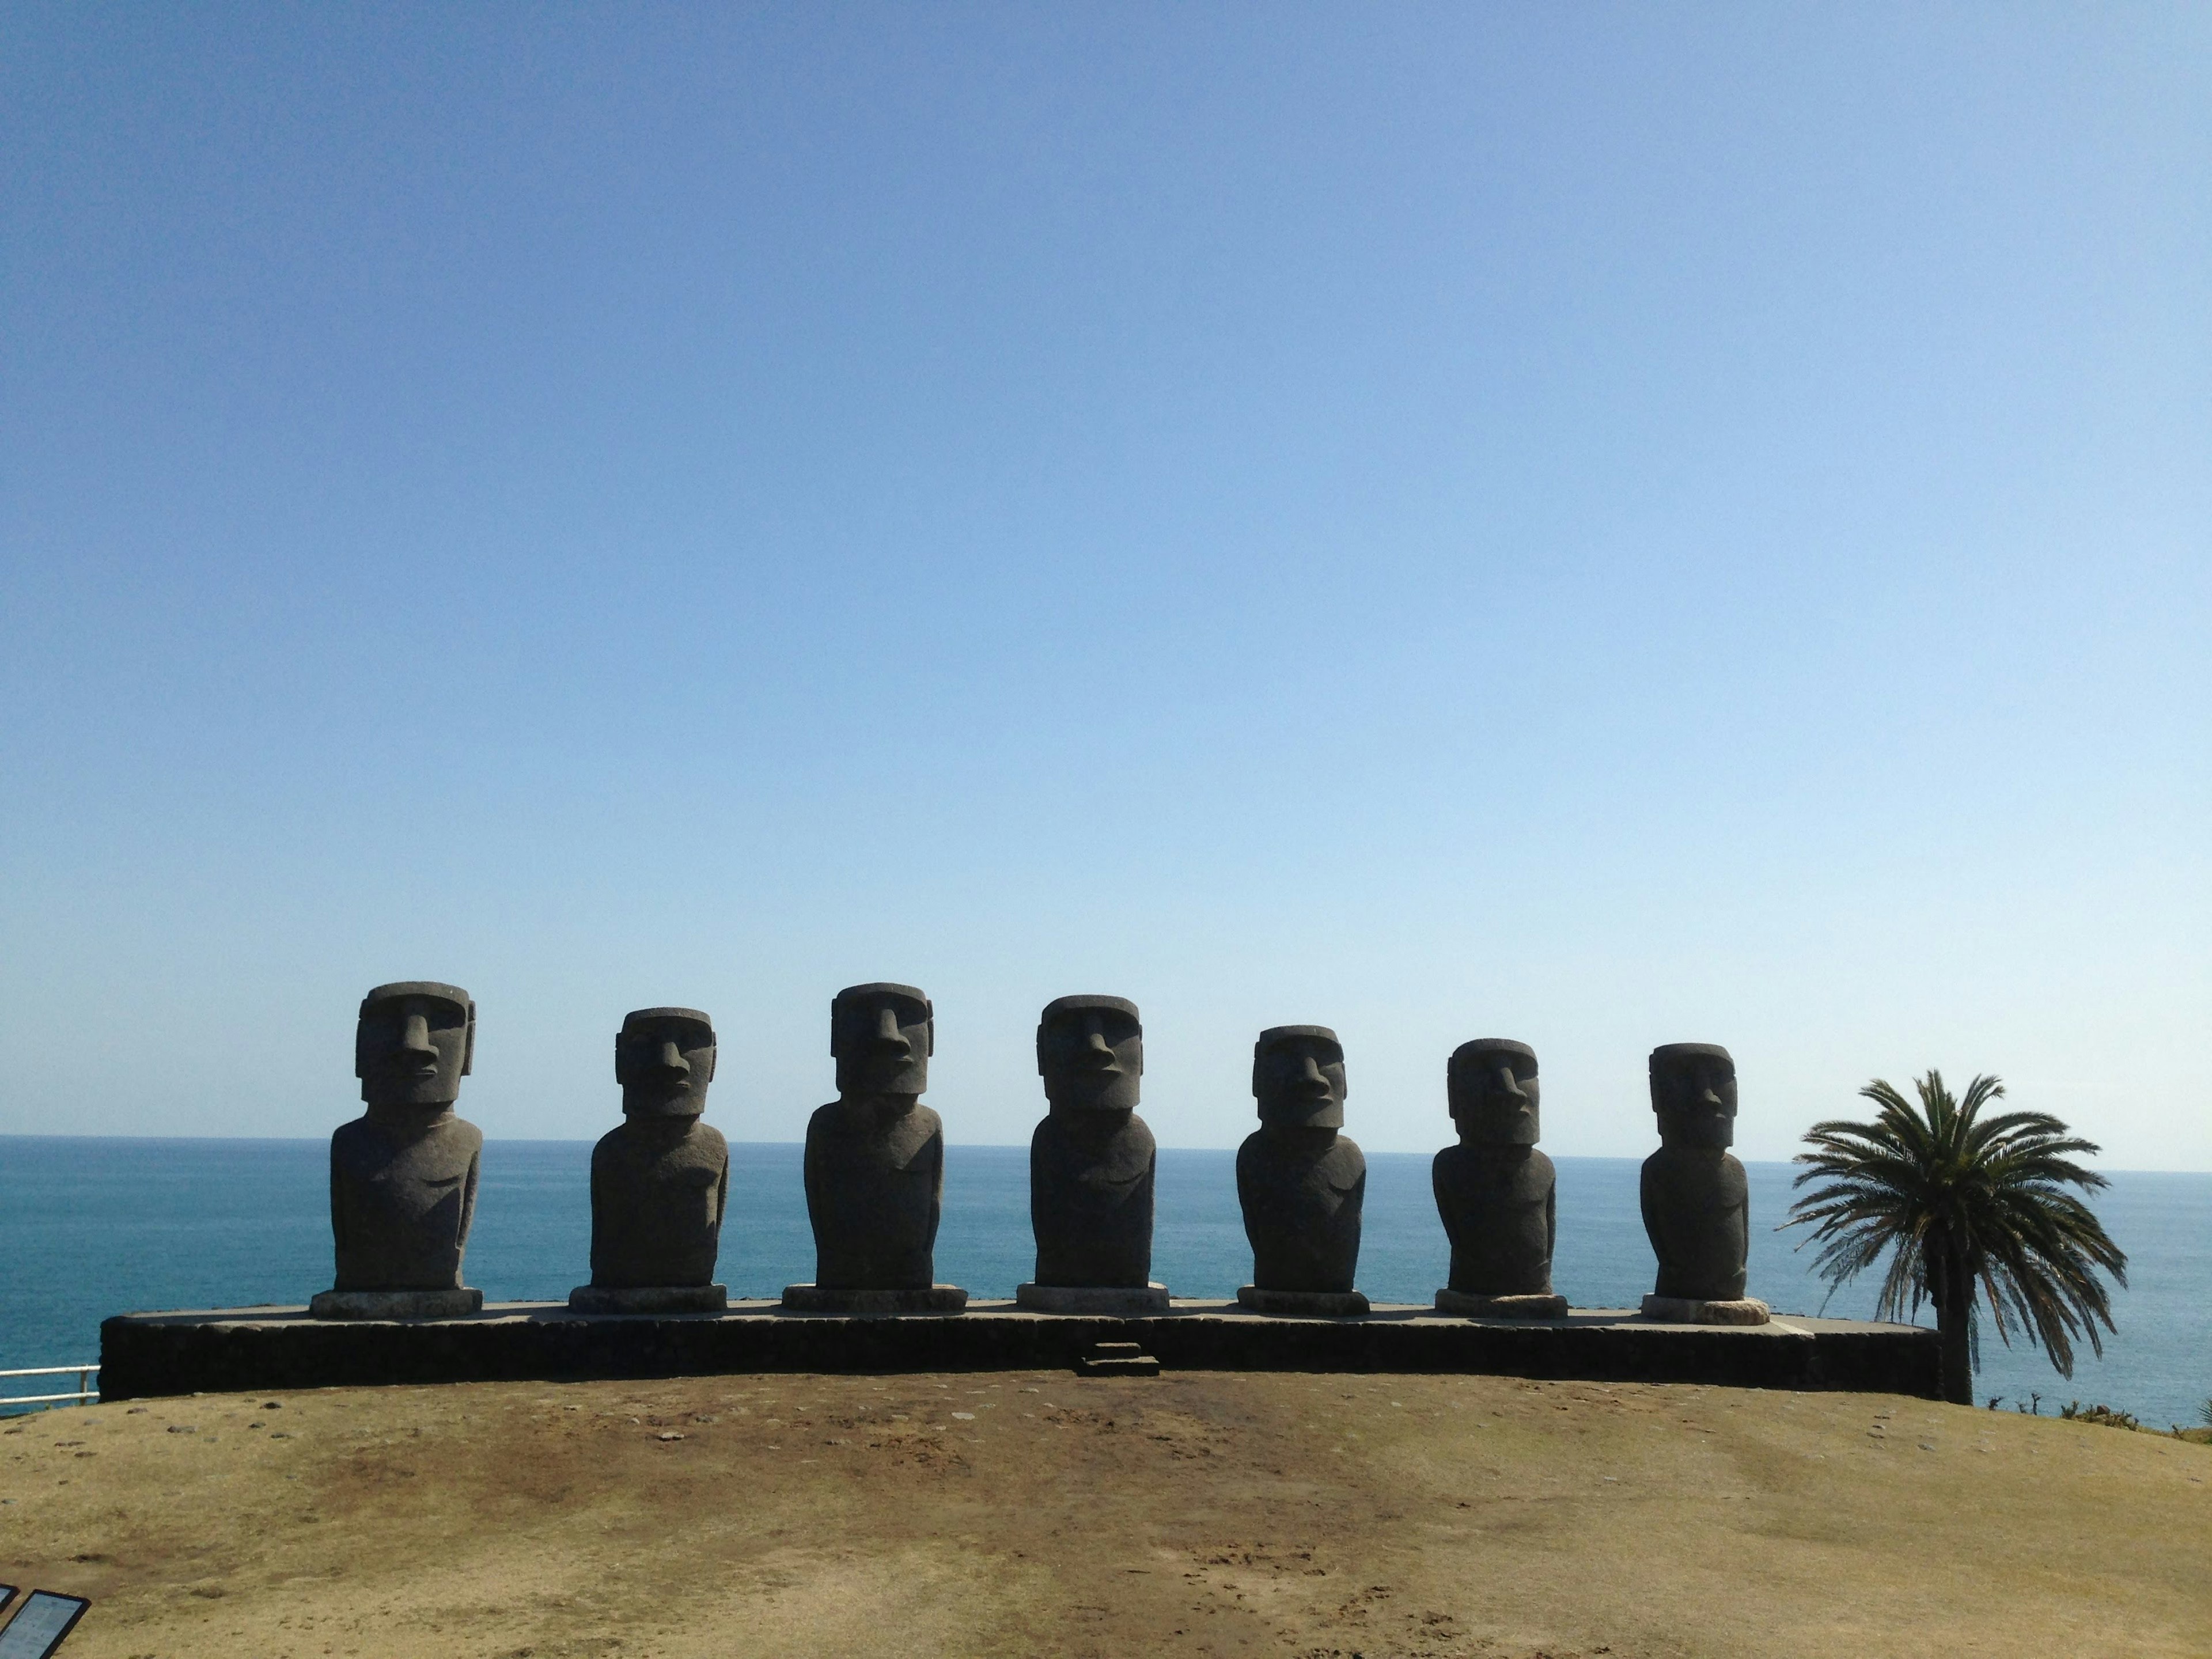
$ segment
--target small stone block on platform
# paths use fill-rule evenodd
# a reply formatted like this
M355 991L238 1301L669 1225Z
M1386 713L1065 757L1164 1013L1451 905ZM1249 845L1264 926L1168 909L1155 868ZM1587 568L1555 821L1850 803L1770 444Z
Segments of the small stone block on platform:
M787 1285L781 1295L781 1306L787 1311L850 1315L957 1315L965 1311L968 1292L959 1286L939 1284L926 1287L891 1289L824 1286L809 1283Z
M1370 1303L1364 1294L1356 1291L1342 1292L1281 1291L1247 1285L1239 1288L1237 1299L1240 1306L1255 1312L1279 1316L1317 1317L1356 1317L1368 1315Z
M1736 1326L1756 1326L1768 1323L1771 1316L1769 1304L1756 1299L1705 1301L1648 1295L1642 1298L1640 1312L1643 1318L1667 1323Z
M483 1293L477 1288L461 1287L444 1290L329 1291L314 1295L309 1305L310 1315L316 1319L373 1321L447 1319L479 1313L483 1306Z
M1522 1320L1554 1320L1565 1318L1570 1308L1565 1297L1555 1294L1488 1296L1443 1288L1437 1291L1434 1304L1438 1312L1460 1317Z
M1107 1342L1092 1345L1078 1360L1075 1370L1078 1376L1157 1376L1162 1369L1158 1358L1143 1352L1139 1344L1132 1342Z
M717 1285L634 1287L577 1286L570 1291L567 1304L573 1312L604 1315L650 1315L689 1313L720 1313L727 1310L726 1286Z
M1170 1296L1165 1286L1156 1282L1142 1286L1059 1286L1024 1282L1017 1286L1016 1306L1024 1311L1096 1316L1139 1316L1170 1311Z

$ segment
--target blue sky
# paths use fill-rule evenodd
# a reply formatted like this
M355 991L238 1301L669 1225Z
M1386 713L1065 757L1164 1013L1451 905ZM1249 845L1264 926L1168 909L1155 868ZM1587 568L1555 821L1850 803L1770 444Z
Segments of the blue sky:
M848 981L909 980L937 1000L936 1103L955 1141L1018 1143L1042 1109L1028 1045L1042 1002L1079 990L1133 996L1147 1018L1147 1115L1164 1145L1231 1146L1248 1130L1250 1039L1273 1023L1328 1023L1347 1045L1350 1132L1376 1150L1441 1145L1444 1057L1476 1035L1534 1043L1555 1152L1639 1155L1651 1142L1643 1057L1662 1041L1724 1042L1740 1063L1744 1153L1778 1158L1872 1075L1993 1071L2136 1168L2211 1169L2212 17L2200 8L1990 8L1986 7L9 7L0 33L0 1133L322 1134L354 1111L349 1024L369 984L419 975L471 988L483 1032L463 1110L495 1135L587 1137L615 1119L611 1036L631 1006L702 1006L723 1033L713 1115L735 1139L792 1139L830 1089L827 1000Z

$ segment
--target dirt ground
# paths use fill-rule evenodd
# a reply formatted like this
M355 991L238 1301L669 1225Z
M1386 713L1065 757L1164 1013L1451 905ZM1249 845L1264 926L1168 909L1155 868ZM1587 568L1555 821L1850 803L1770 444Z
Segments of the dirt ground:
M766 1376L633 1383L502 1384L199 1397L49 1413L0 1428L0 1580L94 1598L62 1659L464 1656L1189 1655L1447 1656L2212 1655L2212 1446L1885 1396L1522 1382L1488 1377L1176 1373L1156 1379L1081 1380L1057 1372L885 1377Z

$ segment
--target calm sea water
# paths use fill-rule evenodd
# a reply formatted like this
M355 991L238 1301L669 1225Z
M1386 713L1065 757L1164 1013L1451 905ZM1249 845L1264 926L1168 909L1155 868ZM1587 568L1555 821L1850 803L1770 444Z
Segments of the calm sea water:
M321 1141L0 1138L0 1369L95 1358L99 1321L116 1311L301 1303L331 1281L325 1144ZM2085 1356L2069 1382L2036 1351L1986 1341L1979 1395L2107 1402L2156 1424L2192 1424L2212 1389L2212 1176L2119 1172L2098 1205L2107 1229L2131 1258L2130 1288L2116 1297L2119 1329L2101 1361ZM495 1141L487 1146L466 1278L493 1300L558 1299L589 1276L588 1142ZM1638 1214L1636 1160L1560 1158L1556 1288L1580 1306L1632 1306L1650 1285L1653 1265ZM1034 1265L1027 1206L1026 1148L951 1147L937 1271L980 1297L1008 1297ZM1158 1170L1154 1275L1179 1296L1226 1297L1249 1279L1250 1260L1235 1195L1232 1152L1163 1150ZM719 1275L735 1296L771 1296L813 1273L796 1145L735 1145ZM1370 1154L1359 1284L1376 1301L1426 1303L1443 1279L1449 1254L1430 1193L1427 1155ZM1783 1311L1818 1313L1826 1295L1791 1234L1773 1231L1787 1212L1791 1166L1748 1164L1753 1216L1750 1289ZM1826 1310L1841 1317L1870 1315L1875 1286L1863 1281L1836 1294Z

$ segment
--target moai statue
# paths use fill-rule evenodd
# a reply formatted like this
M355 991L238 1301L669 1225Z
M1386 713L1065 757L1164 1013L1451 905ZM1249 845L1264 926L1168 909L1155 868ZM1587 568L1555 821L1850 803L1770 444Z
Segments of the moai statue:
M1368 1298L1354 1288L1366 1170L1361 1149L1340 1133L1347 1091L1343 1050L1334 1031L1320 1025L1290 1025L1264 1030L1255 1044L1252 1085L1261 1127L1241 1145L1235 1168L1244 1225L1254 1252L1254 1283L1239 1288L1238 1303L1260 1313L1356 1316L1369 1312Z
M569 1307L587 1313L715 1312L727 1309L726 1290L713 1279L729 1182L726 1139L702 1119L715 1066L716 1039L709 1016L689 1008L658 1007L629 1012L615 1040L615 1073L622 1091L624 1122L597 1142L592 1161L592 1282L570 1291Z
M1644 1317L1674 1322L1755 1325L1768 1322L1768 1304L1745 1297L1749 1217L1744 1168L1729 1152L1737 1109L1737 1083L1733 1060L1726 1049L1716 1045L1680 1042L1655 1048L1650 1057L1650 1088L1662 1145L1642 1166L1640 1207L1658 1265L1655 1293L1643 1298Z
M462 1260L474 1212L483 1137L476 1127L455 1116L453 1105L472 1060L476 1008L465 990L438 982L405 981L373 988L360 1006L355 1060L366 1111L333 1133L331 1151L331 1205L336 1255L336 1287L311 1299L311 1315L325 1319L447 1318L482 1310L482 1291L461 1285Z
M831 1046L840 1098L817 1109L809 1121L804 1162L805 1185L818 1262L816 1282L786 1287L782 1306L799 1311L853 1313L959 1313L966 1305L965 1290L933 1281L933 1243L940 1220L945 1136L939 1115L920 1104L933 1044L933 1010L924 992L905 984L872 983L846 988L833 998Z
M1170 1304L1168 1291L1149 1279L1157 1148L1152 1134L1137 1112L1143 1066L1142 1028L1136 1004L1116 996L1074 995L1054 1000L1042 1012L1036 1038L1036 1061L1050 1108L1033 1134L1030 1161L1032 1223L1037 1249L1035 1279L1017 1286L1017 1305L1036 1311L1097 1314L1164 1313Z
M1568 1304L1552 1291L1551 1264L1556 1230L1554 1167L1536 1146L1540 1135L1538 1062L1533 1048L1518 1042L1494 1038L1474 1040L1455 1049L1447 1066L1448 1103L1460 1142L1440 1151L1432 1164L1432 1182L1438 1211L1451 1246L1449 1287L1437 1291L1434 1304L1440 1312L1474 1317L1545 1319L1565 1316Z

